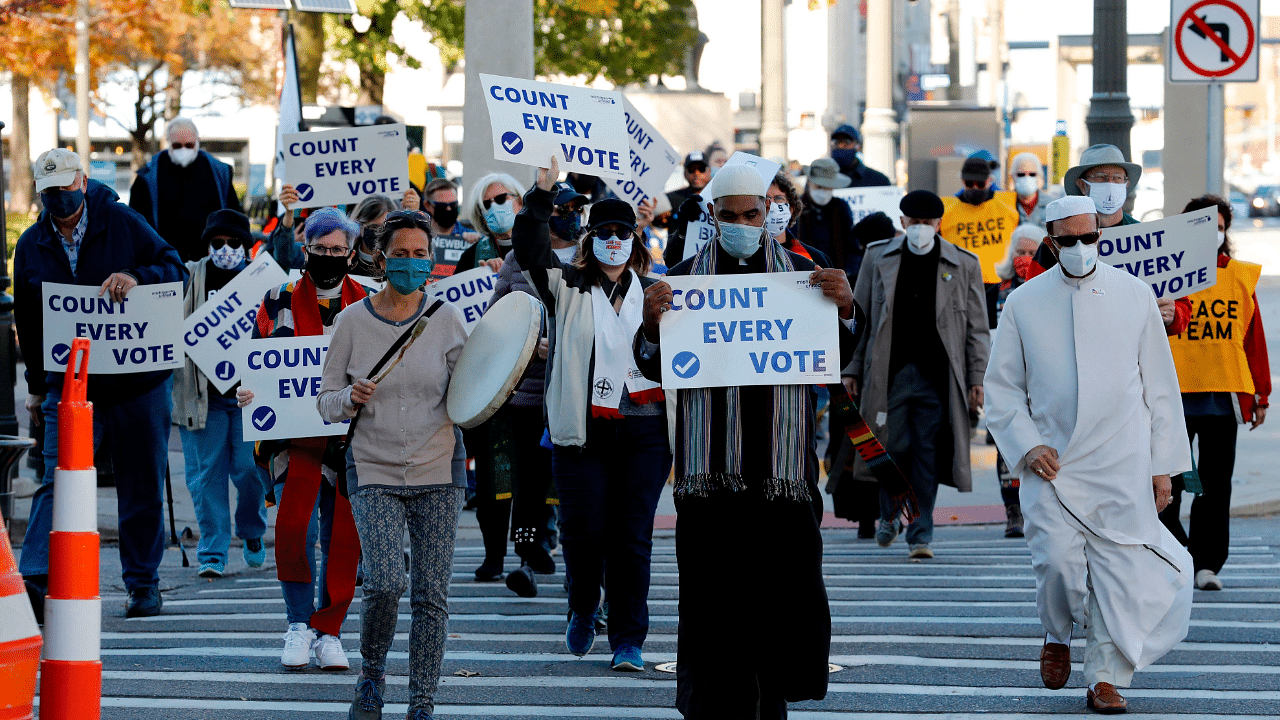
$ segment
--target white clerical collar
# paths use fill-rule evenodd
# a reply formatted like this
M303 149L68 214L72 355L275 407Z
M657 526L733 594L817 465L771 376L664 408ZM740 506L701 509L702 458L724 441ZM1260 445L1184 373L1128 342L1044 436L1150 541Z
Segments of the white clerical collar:
M1060 263L1056 264L1055 267L1061 280L1066 284L1074 288L1078 289L1093 283L1097 278L1099 274L1098 264L1095 260L1095 265L1092 271L1087 275L1081 278L1075 278L1068 276L1062 268Z

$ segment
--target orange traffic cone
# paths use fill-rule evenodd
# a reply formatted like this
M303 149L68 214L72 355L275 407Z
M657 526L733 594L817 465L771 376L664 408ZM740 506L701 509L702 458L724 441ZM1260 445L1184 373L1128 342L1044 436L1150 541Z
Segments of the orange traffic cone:
M42 640L25 588L22 577L18 574L16 563L4 533L5 542L0 542L0 635L0 720L30 720L33 716L33 704Z

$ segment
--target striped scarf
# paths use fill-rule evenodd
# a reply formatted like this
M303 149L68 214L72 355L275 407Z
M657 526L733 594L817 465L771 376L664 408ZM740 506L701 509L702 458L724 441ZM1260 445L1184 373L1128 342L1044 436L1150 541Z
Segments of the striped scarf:
M742 462L742 418L739 387L680 389L677 437L677 467L682 473L676 480L674 493L677 498L690 496L705 497L718 490L745 491ZM771 386L771 398L767 412L771 419L773 442L770 453L770 467L762 487L767 498L806 501L811 499L807 478L810 471L809 450L813 427L808 421L809 387L802 385ZM774 239L765 236L764 256L766 272L789 272L795 270L786 252ZM716 275L718 243L713 241L703 246L693 260L690 275Z

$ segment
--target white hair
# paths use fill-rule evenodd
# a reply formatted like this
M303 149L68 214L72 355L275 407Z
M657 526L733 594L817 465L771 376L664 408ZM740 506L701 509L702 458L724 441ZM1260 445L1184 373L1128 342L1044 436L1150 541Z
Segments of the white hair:
M510 175L505 173L491 173L482 177L472 185L470 192L466 195L467 211L467 216L470 220L473 228L488 237L492 237L494 233L489 230L485 217L485 210L483 204L484 195L489 187L494 184L501 184L515 199L522 198L525 192L525 188L520 182Z
M1024 151L1017 154L1012 158L1009 165L1009 169L1011 173L1016 173L1020 164L1024 162L1030 162L1034 164L1039 172L1043 170L1043 163L1039 157L1033 153Z
M1043 227L1030 223L1023 223L1016 227L1010 237L1005 258L995 265L994 269L999 277L1003 280L1011 280L1015 274L1013 264L1014 254L1021 240L1030 240L1039 245L1047 233ZM1017 167L1012 162L1011 167Z
M165 137L170 138L175 130L188 130L195 134L198 141L199 135L198 130L194 122L188 118L184 117L176 117L166 125Z

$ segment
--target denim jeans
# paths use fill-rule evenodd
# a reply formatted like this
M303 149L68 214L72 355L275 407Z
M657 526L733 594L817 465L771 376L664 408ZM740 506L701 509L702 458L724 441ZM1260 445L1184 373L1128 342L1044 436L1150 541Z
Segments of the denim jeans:
M316 611L315 599L317 586L319 590L321 609L330 605L326 580L330 541L332 533L336 489L326 481L321 480L315 508L308 526L304 548L308 565L312 570L314 581L310 583L280 580L282 592L285 603L288 622L309 624L312 614ZM320 543L321 557L319 572L315 571L315 546L318 538ZM286 485L282 480L275 485L275 495L279 504Z
M162 559L166 540L163 528L163 487L168 458L168 445L172 408L172 377L133 397L110 401L95 401L93 408L93 440L95 449L100 442L108 442L116 485L120 557L123 571L122 576L127 590L159 586L158 568ZM61 399L61 389L51 387L43 404L45 473L41 485L34 494L19 567L23 576L48 574L49 537L53 512L53 485L58 458L58 405Z
M228 479L235 485L237 494L235 528L237 537L247 540L261 538L265 532L267 516L262 485L258 478L253 456L253 443L243 441L242 414L234 399L210 395L206 425L200 431L179 427L183 447L186 481L193 503L201 535L197 550L198 562L226 563L230 544L231 526Z
M607 564L609 609L608 628L611 648L615 651L624 644L642 647L648 631L648 603L653 524L657 503L671 467L665 416L592 421L588 448L554 446L552 454L552 469L560 497L562 545L569 584L569 607L580 616L590 616L598 607Z

